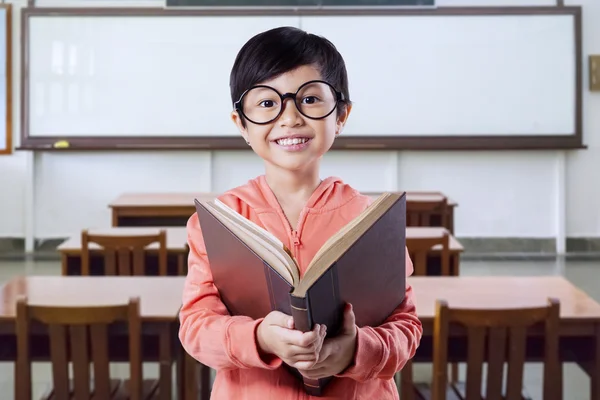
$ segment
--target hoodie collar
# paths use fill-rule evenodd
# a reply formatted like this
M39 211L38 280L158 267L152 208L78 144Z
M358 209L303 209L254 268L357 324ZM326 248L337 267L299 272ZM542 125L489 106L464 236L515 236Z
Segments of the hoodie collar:
M340 178L334 176L323 179L315 190L311 195L305 207L309 209L321 209L327 206L331 206L330 201L332 197L336 197L337 193L336 189L337 185L343 183ZM266 201L270 208L279 208L280 206L278 201L274 193L268 184L265 175L261 175L255 179L255 183L258 189Z

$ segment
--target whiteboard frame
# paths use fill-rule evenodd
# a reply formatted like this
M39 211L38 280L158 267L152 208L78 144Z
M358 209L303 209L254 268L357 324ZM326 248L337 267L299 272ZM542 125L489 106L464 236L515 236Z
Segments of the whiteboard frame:
M9 155L13 153L13 143L12 139L13 135L12 124L12 60L12 4L1 3L0 8L5 10L6 24L5 23L6 30L5 35L6 41L3 45L5 49L0 49L0 51L4 51L6 64L5 67L6 74L5 78L6 92L4 93L5 99L5 110L4 110L6 117L4 121L5 127L5 139L4 146L0 146L0 155Z
M432 136L346 136L342 135L334 142L333 149L342 150L547 150L584 149L582 111L583 106L582 61L582 6L533 6L529 7L440 7L432 9L411 9L392 7L363 7L338 9L330 8L301 8L279 7L250 9L246 8L219 8L183 9L110 7L106 8L87 7L83 8L42 8L28 7L22 9L21 77L22 106L21 111L21 150L51 151L88 150L189 150L199 149L210 150L248 150L247 143L240 137L223 136L181 137L128 137L124 136L82 137L54 136L56 137L29 137L29 70L28 66L29 44L29 20L37 16L58 17L96 16L102 17L145 16L151 17L228 16L337 16L351 15L446 16L519 15L571 15L574 21L575 75L575 122L572 133L565 135L496 135L452 136L448 135ZM55 147L58 141L66 141L70 145Z

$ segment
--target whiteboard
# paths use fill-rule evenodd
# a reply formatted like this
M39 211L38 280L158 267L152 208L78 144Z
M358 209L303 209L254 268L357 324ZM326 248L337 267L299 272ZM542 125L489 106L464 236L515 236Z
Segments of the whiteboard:
M12 142L9 137L13 134L9 129L8 119L9 105L10 100L8 90L8 83L10 80L10 75L7 69L7 60L9 57L9 37L8 30L10 26L9 19L10 13L7 5L0 5L0 154L7 154L12 153Z
M82 137L121 136L154 137L186 136L193 137L240 136L229 117L232 107L229 89L229 75L235 56L243 44L254 34L276 26L291 25L327 37L337 46L347 63L353 109L344 132L344 136L429 136L574 135L576 115L575 86L576 67L574 15L479 15L277 16L31 16L29 22L29 77L28 96L30 137Z
M308 17L302 19L302 28L329 38L345 58L350 81L350 94L354 107L345 129L344 134L405 135L569 135L575 133L575 82L576 70L574 17L570 15L482 15L478 16L446 16Z
M29 136L159 136L240 136L230 117L233 108L229 88L229 74L238 51L250 37L262 31L281 25L298 26L298 17L215 17L81 16L71 17L35 16L30 18L29 65Z

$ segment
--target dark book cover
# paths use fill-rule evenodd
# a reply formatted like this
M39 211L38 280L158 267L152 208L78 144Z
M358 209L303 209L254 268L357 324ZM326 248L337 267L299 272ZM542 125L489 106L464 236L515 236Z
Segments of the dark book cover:
M293 316L296 329L303 331L311 330L314 324L326 324L328 337L334 337L342 326L343 310L347 302L353 305L357 326L379 326L403 302L406 286L405 263L406 199L404 193L345 253L341 255L308 290L305 297L292 296L293 287L286 280L208 211L196 200L196 206L214 281L222 300L232 315L244 315L254 318L262 318L274 309ZM319 380L308 380L290 367L292 373L303 380L305 389L310 395L321 396L332 377Z

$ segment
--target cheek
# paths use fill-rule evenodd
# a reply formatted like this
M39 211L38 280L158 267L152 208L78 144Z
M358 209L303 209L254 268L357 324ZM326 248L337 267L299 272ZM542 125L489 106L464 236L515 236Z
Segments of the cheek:
M337 126L335 118L326 118L328 119L322 120L310 121L312 122L311 126L316 135L324 139L335 136L336 130L336 126Z
M266 126L258 125L252 125L251 127L249 123L247 130L248 134L251 138L256 139L266 138L269 134L271 130L272 126L270 125L264 125Z

